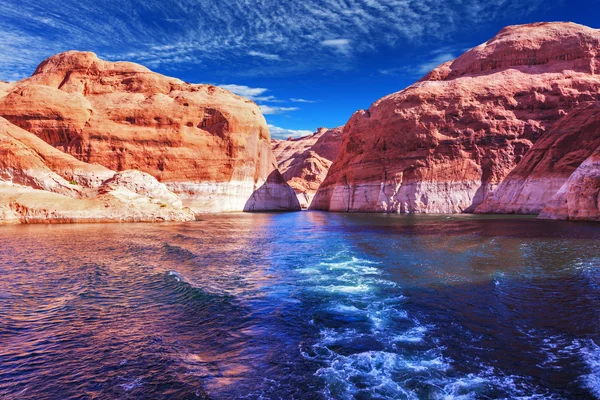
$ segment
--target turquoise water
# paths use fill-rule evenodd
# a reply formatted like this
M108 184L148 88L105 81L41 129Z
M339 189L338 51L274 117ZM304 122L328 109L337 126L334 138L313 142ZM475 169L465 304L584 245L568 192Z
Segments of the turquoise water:
M537 221L529 218L365 215L301 212L284 214L234 214L207 216L200 221L186 224L122 224L0 227L0 399L194 399L489 399L504 398L543 399L600 399L600 224Z

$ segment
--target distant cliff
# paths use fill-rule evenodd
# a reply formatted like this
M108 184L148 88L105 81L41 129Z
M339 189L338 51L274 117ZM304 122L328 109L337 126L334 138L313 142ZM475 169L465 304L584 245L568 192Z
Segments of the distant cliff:
M600 100L600 31L572 23L538 23L504 28L496 37L433 70L420 81L403 90L376 101L369 109L356 112L345 126L341 150L314 199L311 208L331 211L422 213L495 212L539 213L568 177L585 160L584 156L595 149L588 141L579 142L575 147L591 146L575 160L562 160L569 166L553 172L541 166L524 165L519 169L522 173L509 174L518 165L535 161L539 157L542 144L533 146L552 134L553 127L576 122L566 120L571 113L588 103ZM534 168L536 178L530 177L526 188L513 197L515 184L504 180L516 177L522 181ZM594 143L598 133L591 132Z
M324 180L333 160L337 157L341 143L343 126L334 129L320 128L314 134L295 139L281 140L272 140L272 149L277 160L278 167L284 178L295 191L302 208L308 208L320 185Z

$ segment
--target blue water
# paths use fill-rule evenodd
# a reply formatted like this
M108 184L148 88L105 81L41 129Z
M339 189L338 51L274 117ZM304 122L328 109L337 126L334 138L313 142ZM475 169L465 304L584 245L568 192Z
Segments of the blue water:
M201 221L183 224L103 224L0 227L0 399L367 399L600 399L600 224L537 221L529 218L363 215L303 212L284 214L229 214L203 217Z

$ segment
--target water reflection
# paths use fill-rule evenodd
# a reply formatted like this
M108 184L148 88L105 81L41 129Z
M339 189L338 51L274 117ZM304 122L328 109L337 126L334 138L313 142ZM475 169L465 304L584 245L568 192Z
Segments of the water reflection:
M0 397L10 399L69 398L390 398L438 398L462 396L469 398L588 398L598 396L600 375L598 347L600 343L600 226L593 224L538 221L527 218L363 215L306 212L287 214L233 214L204 217L196 223L178 224L15 226L0 228Z

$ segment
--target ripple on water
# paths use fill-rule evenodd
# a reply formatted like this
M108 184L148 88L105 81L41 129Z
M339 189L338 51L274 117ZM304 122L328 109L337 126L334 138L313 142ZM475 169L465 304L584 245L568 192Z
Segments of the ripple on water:
M427 336L436 326L423 324L406 310L404 305L407 300L396 283L389 281L375 262L350 256L345 253L339 253L324 262L300 269L307 291L319 293L322 304L315 312L313 322L319 329L319 338L311 345L300 348L302 356L321 365L314 374L324 381L323 397L334 399L372 398L389 399L419 399L425 397L436 399L474 399L484 396L495 398L548 398L548 394L540 393L519 376L507 376L483 364L479 365L477 373L460 373L453 368L453 360L443 355L444 348L437 345L435 339Z
M435 217L405 218L309 213L206 216L195 224L56 226L5 228L0 234L0 399L148 398L275 399L285 398L378 399L493 399L600 398L600 361L598 311L600 229L579 224L553 222L552 229L538 221L473 221L470 216L443 223Z

